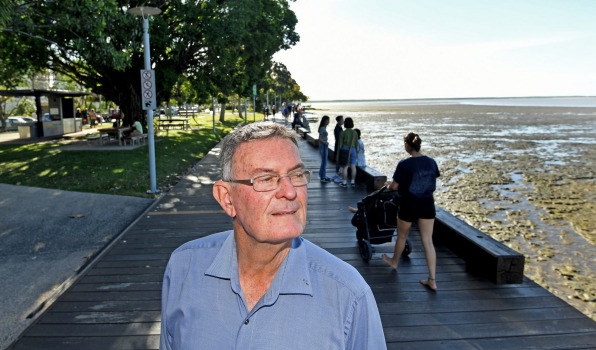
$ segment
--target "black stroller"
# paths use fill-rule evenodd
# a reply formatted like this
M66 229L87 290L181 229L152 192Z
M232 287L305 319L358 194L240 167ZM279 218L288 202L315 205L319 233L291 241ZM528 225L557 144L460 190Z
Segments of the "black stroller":
M360 255L365 262L369 261L374 251L373 244L381 244L391 242L397 228L397 213L399 208L397 191L391 191L384 187L379 190L373 192L365 197L357 203L357 211L354 215L351 222L357 229L356 235L358 242ZM408 239L402 256L408 256L411 251L410 243Z

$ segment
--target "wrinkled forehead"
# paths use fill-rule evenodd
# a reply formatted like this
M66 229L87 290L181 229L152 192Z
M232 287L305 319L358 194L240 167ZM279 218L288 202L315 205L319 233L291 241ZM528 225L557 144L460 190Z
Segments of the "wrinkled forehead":
M272 137L264 139L254 140L241 143L237 148L232 158L232 169L235 175L254 175L255 171L263 171L280 172L293 170L304 166L301 159L298 147L289 139L277 137Z

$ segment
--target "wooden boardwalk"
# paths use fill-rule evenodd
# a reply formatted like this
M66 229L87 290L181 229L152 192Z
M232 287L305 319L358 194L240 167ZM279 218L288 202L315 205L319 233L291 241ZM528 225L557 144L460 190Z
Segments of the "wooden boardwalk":
M351 215L346 210L367 194L364 187L343 189L333 183L321 184L316 176L320 160L317 150L302 140L300 146L304 163L315 175L309 187L308 224L303 236L357 268L371 286L379 306L389 349L596 349L596 322L581 313L526 277L521 285L495 285L484 278L467 273L464 261L443 246L437 246L437 280L439 291L433 294L418 283L427 276L427 269L418 234L410 234L414 249L409 258L400 263L399 273L394 272L380 260L379 253L392 251L392 244L375 246L376 252L369 263L362 262L358 250L354 227L350 224ZM196 165L193 174L182 180L109 247L74 285L14 343L12 349L159 349L161 281L169 255L177 247L186 241L231 228L231 222L211 196L211 183L219 177L215 151ZM330 163L328 174L334 173Z

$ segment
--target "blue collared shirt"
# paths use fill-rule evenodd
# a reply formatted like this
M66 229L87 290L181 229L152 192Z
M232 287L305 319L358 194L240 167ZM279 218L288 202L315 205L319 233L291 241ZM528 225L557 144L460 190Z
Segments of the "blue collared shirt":
M239 282L236 249L233 231L226 231L186 243L174 251L167 266L163 283L160 349L304 349L387 349L378 309L372 292L362 277L353 267L303 238L294 239L290 252L278 271L269 289L252 310L248 312Z

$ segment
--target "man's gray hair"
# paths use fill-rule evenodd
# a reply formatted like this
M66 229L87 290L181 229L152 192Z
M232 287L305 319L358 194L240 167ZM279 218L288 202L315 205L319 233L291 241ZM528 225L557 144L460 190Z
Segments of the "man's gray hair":
M290 140L298 147L296 134L291 130L279 124L271 122L259 122L246 125L232 131L225 137L222 143L221 153L219 158L222 178L224 181L233 179L232 166L232 158L237 149L240 144L247 142L277 137Z

